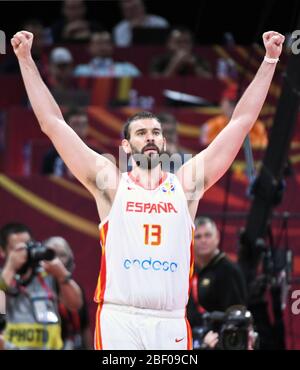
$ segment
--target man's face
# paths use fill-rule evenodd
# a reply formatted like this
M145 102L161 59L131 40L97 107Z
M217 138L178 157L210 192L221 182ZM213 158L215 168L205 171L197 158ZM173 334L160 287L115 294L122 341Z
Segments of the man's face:
M144 6L142 0L122 0L121 3L121 7L123 15L125 19L131 20L137 17L144 15L145 11Z
M168 41L168 49L172 52L174 53L178 51L182 51L191 52L191 51L193 47L193 42L191 36L188 32L183 32L179 30L174 30L171 34Z
M93 34L90 42L89 49L90 53L92 57L111 58L113 53L113 45L110 33L108 32L98 32L94 34Z
M6 248L5 254L6 258L9 254L16 246L17 245L21 243L26 243L30 241L31 239L31 237L29 233L27 232L22 232L18 233L14 233L9 235Z
M69 22L83 19L85 14L85 6L82 0L66 0L64 4L63 12L65 16Z
M62 83L66 83L66 84L71 82L73 75L73 63L52 63L51 66L51 71L53 75L56 80Z
M134 159L139 158L146 159L142 162L147 162L148 168L152 167L152 168L156 167L159 163L159 155L163 153L165 141L163 137L160 123L154 119L141 119L131 123L129 128L130 136L130 140L123 140L123 148L127 154L132 154Z
M88 131L88 119L86 115L82 114L78 115L75 115L70 117L68 121L69 126L74 130L81 139L86 139Z
M198 226L195 231L194 240L195 259L196 257L200 258L204 256L208 256L213 254L216 249L218 248L219 240L219 235L218 231L213 224L209 223L206 223L206 224Z

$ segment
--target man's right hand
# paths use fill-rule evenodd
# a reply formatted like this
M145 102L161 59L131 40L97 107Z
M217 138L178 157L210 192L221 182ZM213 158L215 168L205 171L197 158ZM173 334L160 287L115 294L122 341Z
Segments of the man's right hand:
M15 34L11 40L11 43L13 47L13 49L18 59L26 59L31 57L31 50L33 39L33 34L27 31L20 31Z
M203 342L206 346L212 349L213 347L214 349L217 343L218 343L219 337L218 333L211 331L209 331L205 336Z

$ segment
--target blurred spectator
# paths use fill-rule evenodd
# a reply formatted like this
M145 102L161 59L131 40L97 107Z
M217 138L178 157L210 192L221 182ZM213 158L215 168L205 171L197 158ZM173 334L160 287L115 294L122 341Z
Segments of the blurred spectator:
M84 65L80 65L75 68L75 76L92 76L96 77L103 76L119 77L128 76L135 77L140 75L140 71L132 64L128 62L120 62L114 61L113 56L114 48L110 33L106 31L92 33L89 45L89 53L92 58L89 63Z
M62 337L64 344L63 349L74 350L93 349L93 344L89 321L88 309L83 289L81 288L83 299L83 306L78 310L69 310L61 301L59 304L59 312L61 317ZM61 237L51 237L44 242L45 246L54 250L57 256L61 261L70 273L73 273L75 267L74 260L74 256L71 248L67 241Z
M227 32L229 31L225 32L224 31L223 38L223 42L224 46L231 47L232 47L236 46L236 42L234 36L232 32Z
M236 305L245 305L247 300L247 293L245 280L238 265L232 262L219 248L219 240L220 242L219 232L215 223L212 219L204 217L198 217L195 221L194 248L195 269L191 284L191 293L187 308L187 316L192 328L203 326L203 313L217 311L224 312L230 307ZM213 345L209 345L209 340L205 341L210 347L214 347L217 343L218 337L214 335Z
M162 17L155 15L147 14L145 6L143 0L120 0L120 4L122 13L124 19L116 25L113 29L113 36L116 46L121 47L126 47L132 45L133 29L134 27L157 28L168 28L169 24L167 20Z
M62 349L60 317L58 311L58 300L62 302L70 309L79 309L83 303L80 289L71 277L69 272L58 258L46 261L38 258L37 248L33 243L30 250L28 244L32 239L32 234L27 226L19 223L11 223L2 227L0 231L0 252L5 261L3 268L0 273L0 289L6 292L6 326L4 332L5 348L9 349L13 346L22 349Z
M202 125L200 132L200 140L201 144L205 146L211 143L218 134L228 123L230 119L236 104L237 98L237 91L238 89L236 83L231 83L225 90L222 97L220 105L221 109L221 114L211 119ZM264 125L261 120L257 120L255 124L249 134L251 143L253 148L265 148L268 142L267 133Z
M69 125L83 141L93 149L97 151L96 144L95 142L88 138L88 118L86 113L84 110L77 108L71 108L65 113L64 117L66 121ZM65 164L54 147L52 147L46 154L43 160L42 167L42 174L48 175L52 174L60 177L65 176L73 178L73 175L69 171Z
M238 73L236 65L233 59L229 58L219 58L217 62L216 72L216 76L220 79L224 80L225 82L232 83L232 82L237 80L238 78Z
M184 162L184 153L180 151L178 144L178 134L177 129L178 123L174 115L167 112L161 112L157 114L158 119L160 120L163 133L163 135L166 139L166 148L165 152L170 156L175 159L170 162L170 168L164 168L164 163L162 163L162 168L164 171L168 171L173 173L177 171L181 166Z
M89 101L89 96L88 92L84 90L79 88L74 77L73 70L73 58L71 52L67 48L61 47L57 47L52 50L50 56L48 83L50 89L55 99L59 105L66 106L73 105L84 106L88 105Z
M39 20L35 19L28 19L22 24L21 29L31 32L34 36L32 47L32 56L37 65L42 77L45 77L48 60L47 54L45 52L45 48L49 43L46 37L46 30L43 25ZM13 74L20 73L18 61L16 59L13 55L7 55L0 66L0 73Z
M193 51L194 44L193 35L189 29L182 27L176 27L171 30L167 39L166 46L166 52L162 55L155 57L152 61L150 67L150 72L152 76L157 77L161 76L165 77L180 76L186 76L211 77L210 67L208 63L199 56Z
M65 42L70 42L85 41L89 40L92 32L102 29L101 25L93 21L87 19L86 14L87 11L85 2L82 0L65 0L62 4L62 12L63 18L56 23L52 27L52 35L54 43Z

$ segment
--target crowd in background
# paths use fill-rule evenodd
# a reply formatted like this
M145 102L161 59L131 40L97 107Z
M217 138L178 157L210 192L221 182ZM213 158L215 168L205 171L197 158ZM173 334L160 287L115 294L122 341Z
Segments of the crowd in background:
M219 114L204 123L199 131L199 144L207 146L228 123L238 97L239 82L238 69L233 60L225 57L220 58L214 66L200 52L193 31L185 26L172 24L166 19L158 14L149 14L143 0L119 0L122 19L111 29L106 29L100 15L91 19L87 17L87 3L82 0L66 0L61 2L61 13L50 27L44 27L43 19L28 19L24 21L21 28L34 34L32 55L45 82L50 89L55 99L63 109L65 120L86 143L96 151L100 152L96 142L89 137L89 123L86 109L91 103L91 92L82 86L82 78L108 77L113 78L138 78L145 75L153 78L154 83L156 78L189 77L208 79L218 79L224 82L224 89L219 105ZM199 325L199 321L195 316L200 313L202 305L209 311L219 310L224 311L231 305L246 304L246 294L242 279L238 270L218 248L219 238L216 224L211 220L202 218L197 225L196 238L205 240L196 244L196 251L203 260L198 263L195 276L214 274L216 263L220 263L217 279L209 278L216 287L211 297L207 297L208 286L197 286L189 304L189 313L193 326ZM63 341L49 348L61 349L92 349L92 342L84 293L80 286L82 304L70 309L60 298L62 287L67 282L59 278L57 282L42 269L38 275L43 279L47 276L51 290L55 297L53 311L60 319L52 324L60 323L60 335ZM183 152L178 140L177 118L162 108L158 115L162 123L163 131L168 143L167 150L169 154L178 153L183 159ZM153 44L160 46L160 52L152 57L143 70L132 61L128 52L126 59L116 57L116 49L129 48L135 45L145 46ZM41 174L73 178L53 146L51 147L42 159ZM53 237L46 241L47 245L56 250L57 257L61 257L61 270L71 272L75 266L71 248L62 237ZM0 348L15 349L21 346L31 348L12 334L21 318L21 312L14 313L11 302L6 335L0 338ZM33 238L29 229L24 225L15 224L8 227L7 241L2 238L0 245L6 262L9 258L9 250L6 245L10 242L11 235L26 234L26 242ZM250 135L252 145L265 148L267 144L267 136L264 123L258 119ZM0 74L5 75L21 74L15 55L9 54L0 60ZM227 285L234 293L229 297L222 288L224 270L228 278ZM227 47L233 47L236 42L230 33L223 36ZM214 347L218 340L213 332L212 337L207 339L207 346ZM28 331L35 323L37 312L29 318ZM199 251L199 245L211 247L206 253ZM22 305L26 300L26 293L22 292ZM40 348L48 348L42 340ZM78 47L84 53L78 57ZM12 283L12 287L6 287L8 291L15 288ZM200 302L202 294L205 303ZM225 303L227 297L233 298ZM177 169L175 162L173 173ZM30 280L30 284L39 284ZM23 105L28 106L27 99ZM232 286L233 279L237 285ZM1 234L6 233L4 227Z

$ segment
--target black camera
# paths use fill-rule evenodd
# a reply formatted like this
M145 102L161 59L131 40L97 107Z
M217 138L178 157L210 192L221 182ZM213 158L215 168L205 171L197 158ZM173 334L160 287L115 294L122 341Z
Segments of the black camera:
M213 331L219 333L219 339L215 349L228 350L248 350L250 345L251 349L257 349L258 344L257 337L257 333L254 332L253 327L253 319L251 313L243 306L233 306L225 312L216 311L209 313L207 312L202 315L203 325L202 327L196 327L193 329L194 349L206 349L204 338L209 331Z
M30 241L26 243L27 255L27 260L25 264L18 270L18 274L22 275L26 273L29 268L33 268L34 269L38 266L40 261L44 260L48 260L49 261L54 259L55 257L55 253L52 249L45 247L42 243L34 241Z
M0 314L0 334L4 331L6 324L6 315L4 314Z

